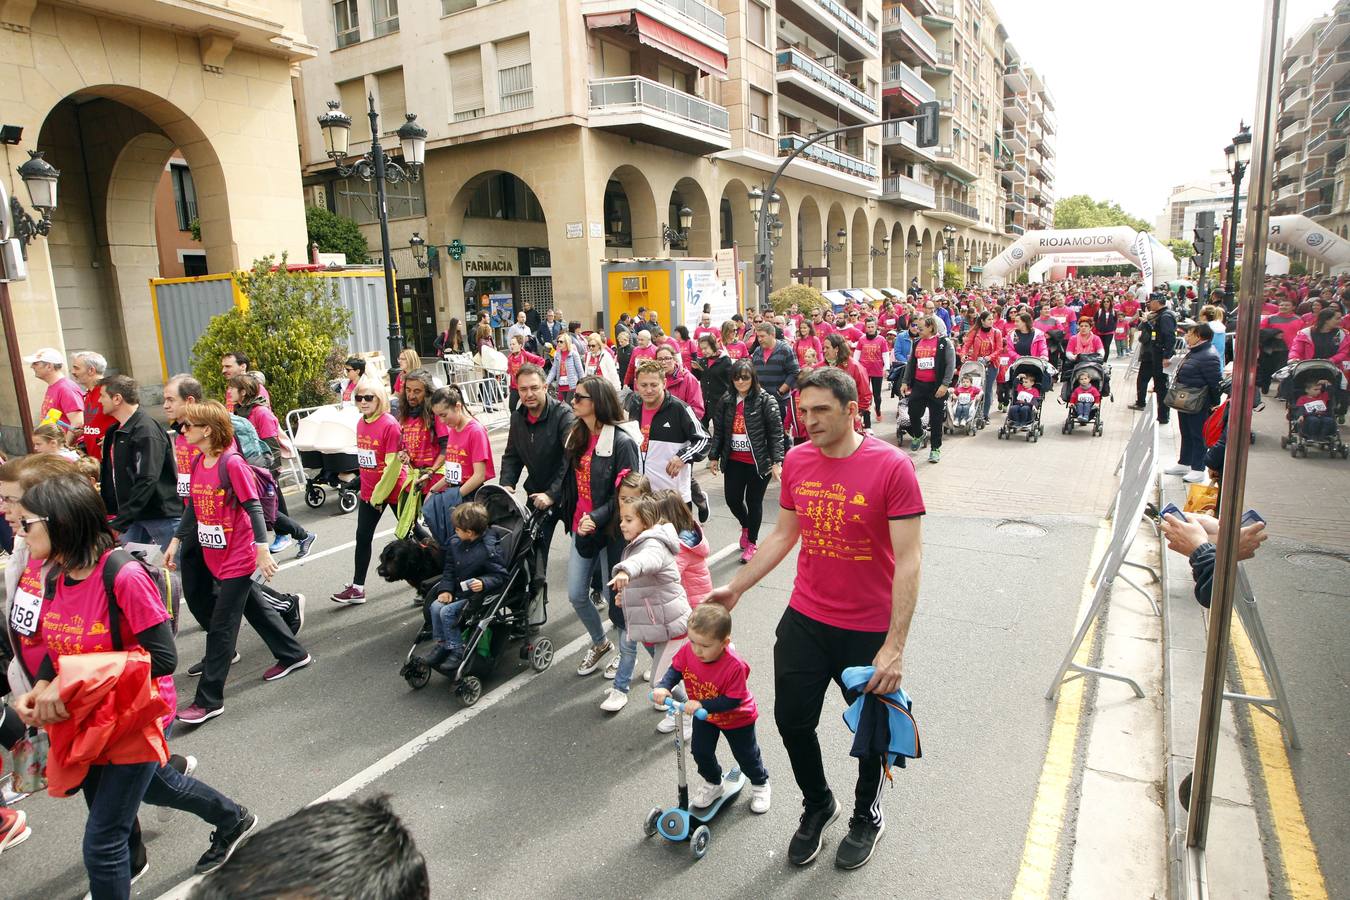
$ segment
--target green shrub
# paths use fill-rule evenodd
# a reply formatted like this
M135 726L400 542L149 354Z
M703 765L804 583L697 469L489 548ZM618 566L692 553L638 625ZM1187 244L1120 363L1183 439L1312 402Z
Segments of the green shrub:
M965 277L961 266L954 262L946 262L943 267L943 289L958 290L965 288Z
M317 243L320 253L345 253L348 264L363 264L369 262L369 249L367 240L355 221L321 207L308 206L306 210L306 222L309 245Z
M775 313L785 313L793 303L797 303L800 313L807 314L817 308L826 311L832 310L832 306L819 290L812 285L800 284L791 284L773 292L768 296L771 306Z
M193 371L208 397L224 398L224 380L220 370L221 356L232 351L243 351L251 358L251 368L264 373L273 410L282 421L291 409L319 405L335 401L327 382L339 374L352 315L338 302L336 286L331 279L310 274L286 271L286 255L278 260L270 256L255 262L251 270L235 273L235 278L248 301L247 311L236 308L213 319L193 348Z

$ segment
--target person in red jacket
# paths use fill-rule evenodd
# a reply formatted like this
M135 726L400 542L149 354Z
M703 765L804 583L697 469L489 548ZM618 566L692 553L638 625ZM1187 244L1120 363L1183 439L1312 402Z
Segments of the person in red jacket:
M526 351L524 347L524 338L517 333L509 338L509 346L510 352L507 357L507 370L509 382L509 391L508 408L510 412L514 412L519 403L519 395L516 383L516 377L521 367L526 364L532 364L543 368L544 362L543 357Z
M1086 422L1091 419L1093 411L1101 401L1100 391L1093 385L1091 375L1087 373L1081 373L1078 378L1078 382L1070 396L1070 406L1080 422Z

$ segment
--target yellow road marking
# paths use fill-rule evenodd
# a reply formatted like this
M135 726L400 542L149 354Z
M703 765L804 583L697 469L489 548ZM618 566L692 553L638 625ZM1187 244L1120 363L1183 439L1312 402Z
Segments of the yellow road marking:
M1063 828L1069 788L1074 774L1074 765L1080 732L1085 683L1084 677L1065 682L1059 694L1045 758L1031 812L1018 874L1012 893L1013 900L1031 900L1049 897L1054 877L1058 845ZM1090 628L1073 662L1088 666L1096 632L1095 622ZM1104 522L1098 529L1090 561L1100 559L1110 535L1110 527ZM1089 571L1083 586L1080 616L1086 613L1093 591Z
M1262 779L1280 852L1280 857L1291 897L1301 900L1326 900L1328 893L1315 845L1310 834L1291 768L1281 726L1268 715L1258 710L1248 708L1247 713L1261 767ZM1231 637L1242 693L1259 696L1271 696L1271 692L1253 647L1235 615L1231 628Z

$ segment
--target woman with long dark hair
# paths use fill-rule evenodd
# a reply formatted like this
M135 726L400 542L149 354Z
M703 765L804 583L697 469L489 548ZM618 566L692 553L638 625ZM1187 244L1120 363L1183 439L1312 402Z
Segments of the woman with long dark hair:
M428 399L434 389L432 376L427 370L419 368L404 374L402 388L399 394L398 420L401 432L401 454L403 461L421 472L418 487L425 493L429 492L445 459L447 430L438 422Z
M558 492L552 498L559 511L565 530L573 537L568 569L568 598L577 615L586 628L592 643L577 670L578 675L590 675L613 647L590 596L590 586L597 568L605 574L620 557L623 542L611 526L618 518L616 481L621 474L640 469L639 444L621 427L626 417L614 388L600 376L589 376L582 378L569 397L577 421L565 439L566 468ZM615 608L611 589L606 585L612 620L621 627L621 616Z
M466 352L465 336L459 319L455 317L450 319L446 329L436 340L436 351L442 355L453 353L457 354Z
M785 438L777 401L761 388L753 364L741 359L731 366L731 389L718 405L709 459L709 469L715 474L722 471L727 505L741 526L742 563L749 562L755 553L762 521L763 499L770 480L779 477L785 452Z

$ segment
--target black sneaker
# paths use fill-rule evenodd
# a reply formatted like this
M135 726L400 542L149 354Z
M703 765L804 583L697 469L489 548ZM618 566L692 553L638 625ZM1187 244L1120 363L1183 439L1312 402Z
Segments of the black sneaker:
M794 865L803 866L813 862L822 848L824 829L838 818L840 810L837 800L831 797L830 806L815 810L806 810L802 813L799 826L790 843L788 854L789 861Z
M212 832L210 848L203 854L194 867L194 872L200 876L213 871L223 865L238 846L250 833L258 827L259 821L256 815L241 807L241 818L234 828L223 834L219 831Z
M710 511L706 496L701 493L693 498L693 502L696 508L699 522L705 524L708 520L710 515Z
M187 670L187 675L191 677L200 677L204 670L204 660L190 666ZM237 650L232 657L231 664L235 664L241 661L241 654Z
M281 617L293 636L297 636L304 627L305 619L306 598L304 594L291 595L291 604L288 609L280 613Z
M864 865L870 860L885 829L884 820L880 825L874 824L867 818L855 816L850 819L848 834L837 847L835 862L836 867L842 869L855 869Z

